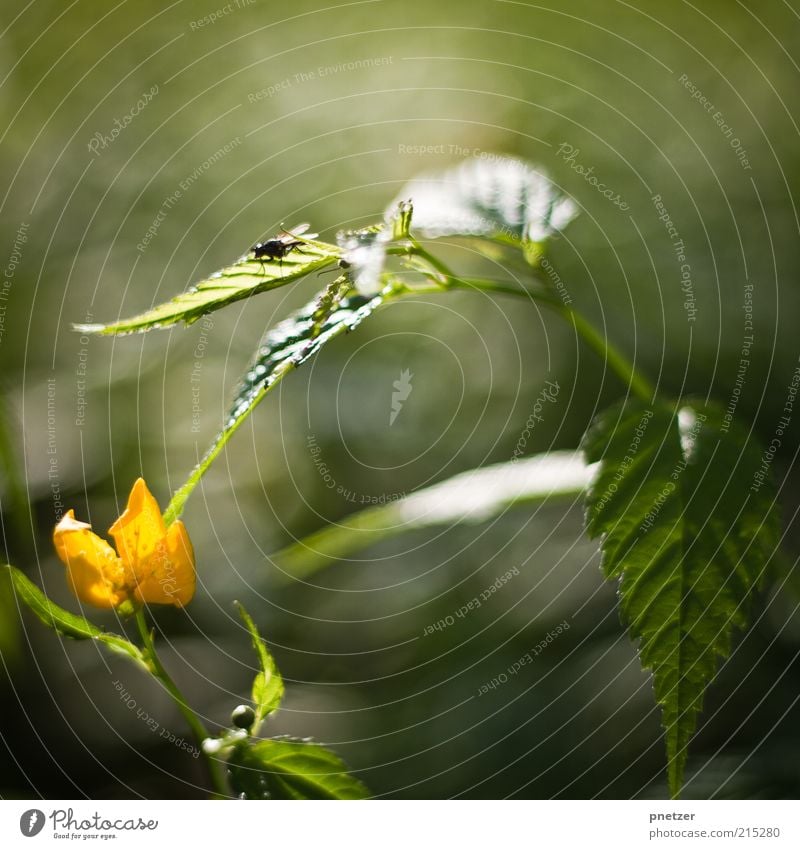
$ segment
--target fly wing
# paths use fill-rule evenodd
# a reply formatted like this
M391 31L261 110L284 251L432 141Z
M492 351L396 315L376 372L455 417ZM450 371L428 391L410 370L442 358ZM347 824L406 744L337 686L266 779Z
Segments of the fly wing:
M297 225L288 230L283 227L283 233L280 238L283 242L291 239L298 238L302 240L307 239L315 239L319 235L316 233L307 233L311 225L306 222Z

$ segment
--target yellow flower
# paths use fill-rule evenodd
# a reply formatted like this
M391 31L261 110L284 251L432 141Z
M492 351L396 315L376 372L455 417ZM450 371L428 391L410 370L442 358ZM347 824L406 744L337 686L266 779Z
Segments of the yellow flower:
M56 552L66 567L68 580L77 597L82 601L103 608L116 608L125 602L174 605L181 608L193 598L195 587L195 564L192 546L183 522L177 521L166 528L158 504L141 477L132 487L126 509L108 531L115 541L116 551L103 539L92 532L90 525L76 520L73 510L69 510L55 527L53 536Z

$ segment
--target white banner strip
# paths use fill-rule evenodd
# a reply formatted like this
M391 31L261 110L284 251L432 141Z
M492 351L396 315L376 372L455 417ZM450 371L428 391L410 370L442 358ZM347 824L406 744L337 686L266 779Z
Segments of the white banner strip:
M0 847L14 847L89 842L160 849L241 845L261 845L274 849L318 845L330 849L401 849L446 846L460 849L508 847L608 847L612 849L641 849L646 846L693 847L800 847L800 805L792 801L705 801L693 802L641 801L378 801L329 803L324 802L152 801L0 801Z

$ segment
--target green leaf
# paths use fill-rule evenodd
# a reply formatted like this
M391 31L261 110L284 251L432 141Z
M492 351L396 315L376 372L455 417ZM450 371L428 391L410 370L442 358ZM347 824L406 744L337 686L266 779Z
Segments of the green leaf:
M490 158L469 160L454 168L422 176L406 183L399 196L412 199L414 209L414 228L430 238L446 236L479 236L522 247L529 262L535 264L541 252L541 245L555 233L563 228L575 217L577 210L573 202L561 194L547 176L524 161L505 157L495 156Z
M562 451L545 454L465 472L387 504L361 510L299 540L272 556L271 562L293 577L307 577L340 559L356 553L381 540L394 537L419 528L463 522L474 523L487 521L510 507L544 501L554 497L574 496L586 490L594 470L585 464L579 452Z
M256 735L260 725L265 717L277 710L284 694L284 685L280 674L273 658L269 652L252 619L243 606L237 602L240 615L251 636L253 645L259 660L260 670L255 677L252 688L252 700L255 706L255 720L250 730L251 734Z
M217 272L171 300L134 317L109 324L74 324L74 329L80 332L107 335L118 335L169 327L181 322L191 324L206 314L235 302L266 291L273 290L338 261L341 253L335 246L311 240L304 240L303 248L291 250L282 260L258 260L248 254L233 264Z
M184 484L174 495L164 514L165 521L168 525L179 516L187 499L205 472L238 428L271 389L291 371L297 368L333 339L354 329L386 300L394 295L390 291L368 298L357 296L342 298L342 278L331 284L311 302L267 332L258 349L256 356L243 378L224 426L201 461Z
M150 673L151 669L143 653L138 647L121 636L103 631L83 617L69 612L56 605L16 567L7 565L3 568L9 571L16 594L38 617L46 625L54 629L57 633L70 638L81 640L89 639L103 644L111 651L126 656Z
M231 749L228 760L231 785L235 794L247 799L362 799L370 797L369 791L361 782L349 774L343 761L331 751L313 742L284 739L256 740L248 739L240 742Z
M588 460L601 464L587 496L587 520L589 535L602 537L603 568L607 577L619 579L620 606L631 636L638 641L642 667L652 670L656 699L661 706L666 738L669 788L674 797L680 793L689 742L702 709L704 690L715 674L719 660L729 655L734 630L748 625L751 594L760 585L779 540L779 519L774 504L775 489L762 467L763 450L749 432L735 424L728 427L719 408L683 403L677 412L665 406L647 407L638 401L603 413L588 432L583 445Z

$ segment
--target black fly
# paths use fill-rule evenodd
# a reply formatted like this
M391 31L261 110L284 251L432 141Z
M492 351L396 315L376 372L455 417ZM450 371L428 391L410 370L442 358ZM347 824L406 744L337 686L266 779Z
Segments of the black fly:
M301 238L296 238L306 233L310 226L307 222L288 230L284 230L277 236L255 244L251 249L255 259L262 262L278 260L282 272L282 261L293 249L300 253L305 253L299 248L306 240L316 238L316 234L309 234Z

